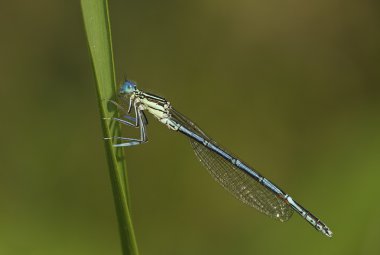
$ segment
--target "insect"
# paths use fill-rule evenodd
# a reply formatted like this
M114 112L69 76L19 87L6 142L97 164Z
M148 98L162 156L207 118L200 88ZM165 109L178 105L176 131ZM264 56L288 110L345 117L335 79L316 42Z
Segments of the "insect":
M126 80L120 88L119 95L122 100L129 100L129 107L127 109L114 101L110 101L122 111L127 114L124 118L112 118L113 120L128 126L137 127L140 129L140 138L113 137L105 139L115 139L122 142L114 144L115 147L124 147L138 145L147 142L147 133L146 131L147 119L144 112L148 112L154 116L157 120L166 126L171 130L179 132L189 137L193 149L196 155L210 173L214 179L239 200L248 205L269 216L282 222L289 220L294 211L300 215L317 230L329 237L332 237L332 231L320 220L295 201L293 198L283 191L276 185L264 177L253 168L221 147L204 132L199 127L186 117L174 109L170 103L164 98L137 89L136 83L132 81ZM133 109L135 117L129 116Z

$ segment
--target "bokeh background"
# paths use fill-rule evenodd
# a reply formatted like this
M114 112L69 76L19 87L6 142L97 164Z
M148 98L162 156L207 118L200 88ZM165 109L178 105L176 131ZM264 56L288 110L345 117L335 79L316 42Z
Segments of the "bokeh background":
M379 201L380 155L380 17L378 1L345 1L341 0L315 1L288 0L284 1L217 1L213 0L171 1L140 1L110 1L110 8L117 80L121 83L125 76L137 80L141 89L166 97L178 109L193 120L214 138L281 187L331 227L335 234L332 240L315 231L296 214L289 222L279 223L240 203L218 185L196 159L186 138L169 131L151 118L149 125L149 144L126 149L134 225L141 254L327 254L380 254L380 205ZM116 218L104 150L92 70L78 1L42 1L2 1L0 9L0 78L1 147L0 156L0 254L121 254Z

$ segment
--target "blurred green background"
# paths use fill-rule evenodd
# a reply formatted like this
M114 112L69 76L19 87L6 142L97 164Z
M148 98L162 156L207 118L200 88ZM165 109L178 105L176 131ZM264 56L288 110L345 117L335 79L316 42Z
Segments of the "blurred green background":
M109 1L117 78L120 83L127 76L138 81L140 88L165 97L180 111L191 118L215 139L276 183L327 224L335 233L331 240L314 230L296 214L290 222L280 223L240 203L218 185L196 159L186 138L171 132L151 118L148 131L150 143L126 149L134 225L141 254L380 254L380 211L378 183L380 176L380 68L380 6L378 1L243 1L196 0L192 1ZM0 254L121 254L117 225L100 126L93 75L84 32L79 2L51 1L6 1L1 4L0 26L1 30L0 53L1 101Z

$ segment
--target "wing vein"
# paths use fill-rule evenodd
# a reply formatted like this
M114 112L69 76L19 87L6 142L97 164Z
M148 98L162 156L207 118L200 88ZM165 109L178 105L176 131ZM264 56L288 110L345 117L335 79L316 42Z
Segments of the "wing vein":
M287 221L292 216L293 212L292 208L272 191L267 188L253 178L248 174L235 166L221 156L220 155L194 140L190 138L191 145L197 157L215 180L227 190L236 198L244 203L273 218L283 221ZM171 109L171 115L175 120L185 127L194 132L225 151L210 138L197 126L187 118L173 109Z

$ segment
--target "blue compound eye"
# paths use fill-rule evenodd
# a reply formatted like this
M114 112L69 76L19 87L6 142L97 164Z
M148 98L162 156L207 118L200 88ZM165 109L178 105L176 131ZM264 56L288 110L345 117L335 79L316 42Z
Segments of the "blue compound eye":
M132 81L128 80L124 82L120 88L120 89L119 93L122 94L130 94L136 90L136 83Z

